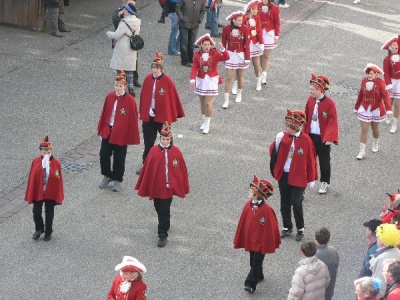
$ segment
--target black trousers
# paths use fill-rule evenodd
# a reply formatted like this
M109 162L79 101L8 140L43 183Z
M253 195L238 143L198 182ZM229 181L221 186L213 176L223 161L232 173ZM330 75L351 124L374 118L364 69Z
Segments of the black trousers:
M35 231L44 231L46 236L47 235L51 235L53 231L53 230L54 208L56 204L56 200L45 200L41 201L34 201L33 204L33 217L35 224ZM43 202L45 206L45 223L44 225L42 214L42 212Z
M134 80L138 80L139 77L138 72L138 63L139 55L139 51L137 51L136 56L137 54L136 65L136 69L137 70L133 71L133 74Z
M103 138L102 140L100 152L100 158L101 174L115 180L122 182L125 170L125 162L127 151L127 146L121 146L109 143L108 140ZM111 156L113 156L113 167L111 171Z
M323 182L330 184L331 170L331 165L330 163L331 159L330 155L331 151L331 146L328 146L322 143L321 135L311 134L309 135L312 140L319 160L320 174L320 181Z
M245 281L245 286L249 286L253 288L255 291L257 283L264 277L263 274L263 262L265 255L260 253L261 252L256 252L250 251L250 266L251 268L249 273Z
M291 218L291 208L293 205L293 213L295 220L297 230L303 229L304 227L303 208L302 204L304 197L303 193L305 189L303 188L292 186L288 184L288 173L284 171L282 176L278 183L280 192L281 200L281 206L280 210L282 215L283 227L292 230L293 226Z
M199 28L193 29L195 28L187 28L179 25L180 42L181 60L181 64L193 63L194 49L194 44L196 40L198 29Z
M158 133L161 131L163 123L154 122L152 117L149 122L142 121L142 127L144 143L145 148L142 156L143 157L143 164L151 148L153 147L157 137L157 131Z
M167 199L162 199L156 198L153 200L155 209L157 213L158 217L158 233L159 237L167 237L168 235L168 231L170 227L170 208L172 201L172 197Z

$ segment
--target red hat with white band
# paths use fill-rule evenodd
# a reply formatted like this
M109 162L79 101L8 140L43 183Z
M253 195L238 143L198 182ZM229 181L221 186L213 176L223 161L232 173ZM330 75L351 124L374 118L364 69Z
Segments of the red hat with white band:
M208 40L210 42L211 46L214 46L215 44L214 40L211 37L209 33L206 33L197 40L196 40L195 44L197 45L201 45L203 42Z

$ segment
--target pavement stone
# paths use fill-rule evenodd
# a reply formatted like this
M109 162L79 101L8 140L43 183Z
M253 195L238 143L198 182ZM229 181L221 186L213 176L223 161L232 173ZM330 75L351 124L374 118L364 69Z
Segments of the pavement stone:
M381 149L376 155L368 151L366 160L356 161L359 127L351 111L366 62L381 63L384 55L379 49L384 41L400 31L395 0L383 2L368 0L354 7L348 0L328 1L287 1L291 7L282 11L283 29L288 28L273 53L267 86L259 93L254 91L252 71L246 72L246 85L243 102L222 110L222 95L216 98L211 130L207 137L197 132L200 119L197 99L188 85L189 69L182 68L177 57L166 56L165 69L177 84L187 116L173 125L173 133L178 136L175 142L183 151L189 168L191 191L186 200L176 199L172 206L172 223L168 246L162 250L157 248L156 215L150 202L137 196L133 189L137 177L134 173L140 162L142 146L128 148L126 173L120 194L98 189L97 184L101 179L98 161L99 140L95 133L98 115L115 73L107 69L111 53L105 33L110 27L110 7L118 6L118 1L72 1L67 13L67 21L74 32L56 40L49 35L11 27L0 27L0 95L6 95L0 103L1 125L5 134L0 141L0 152L4 158L0 163L0 175L4 180L0 188L0 234L2 238L0 291L5 299L104 299L116 273L113 268L124 255L134 255L149 268L145 278L149 288L149 299L285 299L299 258L299 244L292 239L285 239L276 254L266 256L264 267L266 278L251 296L243 291L243 282L248 271L248 253L232 249L232 239L253 173L269 178L267 148L277 132L281 130L286 108L303 108L307 97L309 76L312 72L326 74L331 78L333 95L337 103L340 122L340 145L332 150L333 172L331 190L324 196L317 195L317 189L307 190L304 204L306 217L306 239L312 239L314 230L323 225L332 230L331 244L338 249L341 259L334 299L348 299L354 296L353 281L357 276L366 246L362 222L378 216L386 192L397 191L400 172L396 163L399 159L397 135L389 135L387 126L382 124ZM56 156L73 162L92 163L86 171L65 174L65 201L56 211L53 239L50 243L32 240L33 227L31 207L21 205L26 182L26 174L41 138L48 132L52 138ZM150 2L139 11L142 19L142 35L148 37L140 62L139 71L142 79L148 71L156 47L165 53L168 25L156 24L161 10L157 2ZM226 1L222 10L224 17L245 2ZM279 200L277 185L273 180L276 190L270 201L279 216ZM24 271L23 289L19 279ZM14 90L16 81L23 89ZM10 144L18 152L10 152Z

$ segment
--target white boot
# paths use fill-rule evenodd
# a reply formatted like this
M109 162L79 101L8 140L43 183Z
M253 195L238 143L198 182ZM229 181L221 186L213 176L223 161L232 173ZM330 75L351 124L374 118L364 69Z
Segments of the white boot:
M265 85L267 84L267 80L266 82L267 76L267 71L263 71L261 75L262 79L262 84Z
M390 131L390 133L396 133L397 129L398 119L393 117L392 119L392 123Z
M238 85L237 80L234 80L233 84L232 85L232 89L231 91L233 95L236 95L237 93L237 89Z
M357 159L360 160L364 158L365 154L365 150L366 144L362 143L360 143L360 151L358 155L357 154Z
M224 93L224 102L222 107L225 109L228 108L229 104L229 93Z
M200 130L203 130L205 127L205 117L206 119L205 115L202 115L202 125L200 126Z
M236 103L240 103L242 100L242 89L238 89L237 91L237 95L235 101Z
M202 132L203 134L207 134L209 133L210 119L212 118L208 117L205 117L205 121L204 125L205 124L204 128Z
M391 124L392 120L392 115L390 115L386 114L385 117L385 121L387 125Z
M376 153L377 151L378 153L379 147L379 138L374 138L372 149L372 152Z
M262 88L261 83L262 77L261 79L262 76L258 77L257 78L256 91L261 91Z

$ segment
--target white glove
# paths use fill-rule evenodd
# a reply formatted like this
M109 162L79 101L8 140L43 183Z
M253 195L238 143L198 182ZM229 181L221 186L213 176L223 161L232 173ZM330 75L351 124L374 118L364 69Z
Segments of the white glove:
M332 142L325 142L325 143L326 146L330 146L334 143Z
M191 79L190 82L190 84L194 89L195 85L195 79Z
M108 38L112 38L112 36L113 32L111 31L107 31L106 34L108 37Z
M244 61L246 65L250 64L250 60L246 60Z
M307 187L311 188L314 187L315 181L307 183Z
M387 115L390 116L394 113L393 112L389 110L389 111L386 112Z

